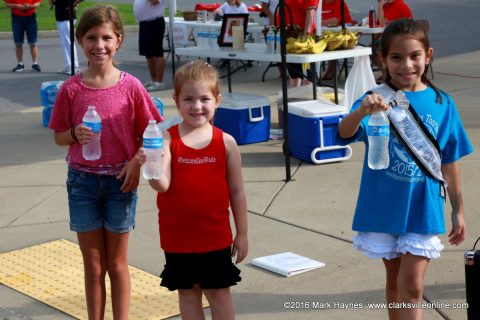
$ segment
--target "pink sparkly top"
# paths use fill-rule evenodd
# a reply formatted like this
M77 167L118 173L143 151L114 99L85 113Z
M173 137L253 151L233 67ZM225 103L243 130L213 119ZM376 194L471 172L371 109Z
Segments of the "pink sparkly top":
M49 124L49 128L57 132L69 130L75 125L80 124L89 105L94 105L102 120L101 143L102 152L100 159L92 161L85 160L82 155L82 146L78 141L70 144L66 160L68 165L78 170L92 173L114 175L118 174L126 163L133 157L139 146L139 142L150 119L154 119L158 122L163 120L151 98L138 79L122 71L120 79L115 85L107 88L94 88L86 86L83 82L81 74L76 75L65 81L59 90Z

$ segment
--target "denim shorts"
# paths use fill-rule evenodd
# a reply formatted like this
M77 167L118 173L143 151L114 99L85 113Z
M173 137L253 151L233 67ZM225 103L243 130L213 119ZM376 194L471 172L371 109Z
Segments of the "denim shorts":
M131 231L135 225L135 212L137 199L137 195L136 191L123 193L120 189L125 179L118 179L112 175L101 175L84 172L68 167L67 188L70 213L70 230L77 232L83 232L92 231L99 228L103 228L114 233L125 233Z
M24 42L24 36L26 32L27 37L28 45L35 45L37 42L37 32L38 28L37 23L37 17L36 13L30 16L20 16L12 15L12 27L14 42L17 45L22 45Z

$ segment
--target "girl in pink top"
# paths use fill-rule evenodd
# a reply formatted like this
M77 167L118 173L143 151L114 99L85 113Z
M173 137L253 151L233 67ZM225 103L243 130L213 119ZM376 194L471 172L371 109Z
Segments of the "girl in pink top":
M247 207L241 168L241 158L239 149L233 137L212 126L213 117L221 99L217 71L205 62L198 60L185 64L177 71L174 81L174 98L178 110L183 119L180 124L169 129L164 136L163 175L157 180L149 180L151 187L159 192L157 202L159 209L159 217L161 244L166 260L165 268L161 275L162 279L161 285L171 290L178 290L180 310L182 319L205 319L202 304L202 293L206 296L211 308L212 320L234 320L234 307L229 287L241 280L239 276L240 272L232 262L232 256L236 256L236 263L241 262L248 254L247 221ZM236 233L233 242L229 221L229 206L232 212L235 224ZM145 153L139 153L142 164L146 159Z
M135 224L136 189L139 183L140 163L135 155L141 144L142 134L151 118L161 122L162 119L151 98L137 79L115 67L113 59L124 38L123 28L117 10L110 6L96 6L85 11L79 22L76 33L77 39L88 61L88 68L83 72L67 80L59 90L49 127L55 131L54 136L57 145L69 147L67 156L68 170L67 186L70 214L70 228L77 233L78 240L84 263L85 285L88 314L88 319L103 319L106 299L105 276L108 271L111 284L113 319L127 319L131 294L127 255L129 231L133 229ZM82 124L82 119L89 105L94 105L101 118L101 158L91 161L82 158L82 145L88 144L94 134L90 128Z

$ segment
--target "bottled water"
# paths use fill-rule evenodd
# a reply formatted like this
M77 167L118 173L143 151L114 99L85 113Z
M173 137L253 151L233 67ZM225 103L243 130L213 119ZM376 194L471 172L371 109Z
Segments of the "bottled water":
M94 135L88 144L82 145L82 154L85 159L90 161L99 159L101 156L101 144L100 140L101 136L101 119L99 115L96 111L95 106L88 106L88 109L83 118L82 123L86 126L90 128L94 133Z
M214 29L211 29L209 32L209 38L210 48L215 49L219 48L218 47L218 31Z
M388 147L390 132L389 120L386 113L382 111L372 113L368 122L368 130L367 128L369 146L368 151L368 167L374 170L379 170L388 168L389 164L389 158Z
M275 36L275 44L274 49L275 47L275 53L281 53L281 37L280 32L279 30Z
M205 29L199 29L197 33L197 46L201 47L199 48L204 48L206 49L210 47L209 40L209 31Z
M270 27L267 33L266 38L266 43L267 47L266 52L269 53L275 53L275 48L274 50L275 42L275 34L272 27Z
M155 120L150 120L148 125L143 135L143 141L145 153L147 157L147 161L143 166L143 177L148 180L153 179L158 179L162 174L162 160L163 142L163 138L162 133L158 127Z

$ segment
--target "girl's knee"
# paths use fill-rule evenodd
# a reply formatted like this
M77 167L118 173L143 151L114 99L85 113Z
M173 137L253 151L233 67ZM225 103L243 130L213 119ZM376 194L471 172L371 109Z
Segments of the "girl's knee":
M415 278L416 277L412 277L408 279L403 279L399 278L397 282L397 286L402 294L403 295L415 300L421 300L423 297L423 279Z
M231 302L232 298L230 290L230 288L223 288L219 289L209 289L204 291L207 298L211 304L222 304Z

